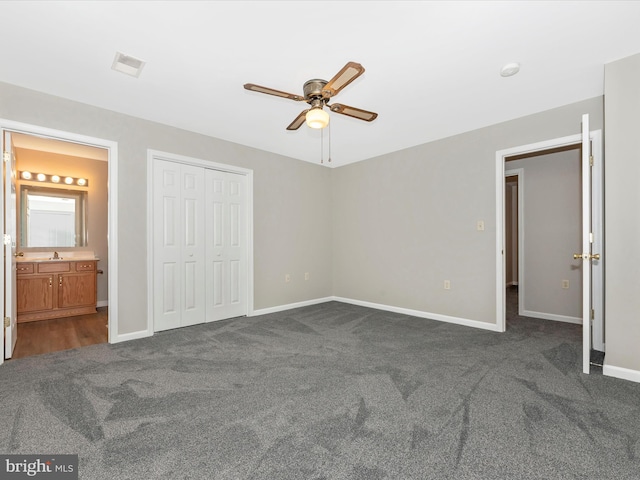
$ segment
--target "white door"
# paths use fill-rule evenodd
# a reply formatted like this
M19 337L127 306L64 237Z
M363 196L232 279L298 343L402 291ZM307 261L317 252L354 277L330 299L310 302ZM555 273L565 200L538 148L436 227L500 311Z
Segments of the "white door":
M591 264L593 259L599 259L599 254L592 254L592 248L593 236L591 218L592 198L592 185L591 146L588 114L584 114L582 118L582 252L574 255L575 259L582 258L583 262L582 275L583 279L582 286L582 305L583 353L583 373L589 374L590 370L590 357L592 345L591 325L592 313L592 290L591 286L592 274Z
M242 175L207 169L205 177L206 189L206 234L207 244L206 248L207 322L247 315L247 248L246 193L247 183L246 176Z
M5 231L5 302L4 315L10 325L5 327L5 337L4 358L11 358L17 339L17 303L16 280L16 241L17 221L16 198L16 163L13 145L10 132L5 132L4 152L5 198L4 223Z
M154 330L158 331L205 322L204 283L204 169L156 159L153 164L153 190L154 282L153 286L154 298Z

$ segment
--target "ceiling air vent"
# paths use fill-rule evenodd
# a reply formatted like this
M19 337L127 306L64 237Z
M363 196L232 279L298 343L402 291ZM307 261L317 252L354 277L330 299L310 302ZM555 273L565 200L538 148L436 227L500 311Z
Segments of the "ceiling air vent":
M122 73L136 77L140 77L139 76L146 62L131 56L126 55L117 51L111 68Z

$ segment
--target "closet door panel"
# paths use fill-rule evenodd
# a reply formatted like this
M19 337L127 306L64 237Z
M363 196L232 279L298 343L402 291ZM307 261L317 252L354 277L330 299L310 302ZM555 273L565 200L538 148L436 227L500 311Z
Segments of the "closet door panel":
M239 316L247 314L246 282L247 276L247 230L245 190L246 186L246 176L207 169L205 178L206 186L206 237L211 240L207 243L206 255L207 275L207 322Z
M178 271L181 260L180 231L180 165L162 160L155 160L153 166L153 247L154 251L153 262L154 273L153 284L153 294L154 330L159 331L179 327L181 323L181 316L182 306L179 293L182 287L181 276Z
M181 327L205 322L205 230L204 226L205 220L204 209L205 205L204 180L205 172L204 168L188 165L181 165L181 230L181 259L182 287L181 294L183 307L182 312Z

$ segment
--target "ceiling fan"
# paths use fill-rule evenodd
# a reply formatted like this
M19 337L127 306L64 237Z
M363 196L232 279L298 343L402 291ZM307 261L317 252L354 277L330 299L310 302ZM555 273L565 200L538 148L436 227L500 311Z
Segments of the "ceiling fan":
M245 84L244 88L251 91L273 95L297 101L304 101L312 107L302 111L287 128L287 130L296 130L305 122L312 128L320 129L326 127L329 122L329 115L324 109L325 105L332 112L349 116L358 119L370 122L377 118L378 114L372 112L338 103L328 104L329 100L363 73L365 69L359 63L349 62L329 81L318 79L313 79L304 83L302 96L281 91L249 83Z

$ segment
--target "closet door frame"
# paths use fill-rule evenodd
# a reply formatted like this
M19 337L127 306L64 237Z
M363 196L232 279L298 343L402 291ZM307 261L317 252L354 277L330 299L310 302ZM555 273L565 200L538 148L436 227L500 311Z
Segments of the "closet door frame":
M148 311L147 318L147 328L149 332L154 332L154 245L153 237L154 227L154 200L153 196L154 186L153 164L155 160L161 160L204 168L246 176L246 219L246 255L246 291L247 307L246 316L252 316L254 312L253 249L253 171L245 168L154 150L148 149L147 154L147 296L147 307Z

